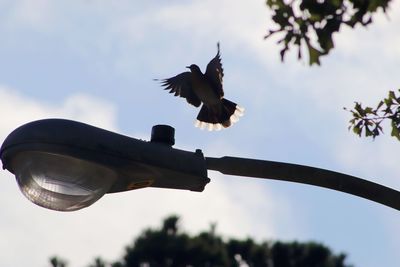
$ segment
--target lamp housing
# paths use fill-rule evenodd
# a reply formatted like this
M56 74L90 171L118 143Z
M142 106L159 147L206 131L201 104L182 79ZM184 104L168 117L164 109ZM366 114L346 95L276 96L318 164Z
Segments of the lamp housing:
M178 189L202 192L209 181L204 157L201 151L191 152L172 148L173 128L169 126L158 127L169 134L168 138L157 137L155 143L136 139L78 122L64 119L46 119L28 123L14 130L5 140L0 149L0 157L3 167L15 175L20 189L27 198L36 204L46 208L62 211L71 211L80 209L91 205L106 193L112 193L147 187ZM166 143L161 142L165 139Z

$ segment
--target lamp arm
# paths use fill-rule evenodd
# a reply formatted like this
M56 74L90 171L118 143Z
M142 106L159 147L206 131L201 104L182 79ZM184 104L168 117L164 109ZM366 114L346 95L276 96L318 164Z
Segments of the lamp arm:
M294 164L234 157L225 156L220 158L206 157L206 163L207 169L219 171L224 174L242 176L279 180L307 184L331 189L351 194L379 203L400 211L400 192L388 187L356 177L336 172L318 168Z

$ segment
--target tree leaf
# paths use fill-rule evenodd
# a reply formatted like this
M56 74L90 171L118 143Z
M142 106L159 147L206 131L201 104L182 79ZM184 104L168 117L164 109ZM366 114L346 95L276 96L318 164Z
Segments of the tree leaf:
M320 62L319 57L321 56L321 52L316 49L311 45L308 42L307 47L308 45L309 55L309 65L311 65L315 64L320 65Z
M399 129L398 129L396 124L394 120L393 119L391 125L392 127L391 136L396 137L399 141L400 139L400 134Z

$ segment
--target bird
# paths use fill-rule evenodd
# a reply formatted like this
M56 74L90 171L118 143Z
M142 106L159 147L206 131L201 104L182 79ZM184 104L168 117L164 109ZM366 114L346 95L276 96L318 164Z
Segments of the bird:
M244 112L244 108L229 100L224 98L223 81L224 72L222 66L220 54L220 45L218 41L217 46L217 55L208 63L204 75L197 64L192 64L186 67L190 70L179 74L171 78L156 80L161 82L161 86L170 93L180 97L185 98L188 103L196 107L201 107L194 125L202 129L207 129L210 131L226 128L237 122Z

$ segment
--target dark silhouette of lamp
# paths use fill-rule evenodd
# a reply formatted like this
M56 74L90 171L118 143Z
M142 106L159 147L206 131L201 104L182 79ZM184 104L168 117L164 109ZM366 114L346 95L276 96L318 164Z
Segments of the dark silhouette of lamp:
M60 119L47 119L32 122L15 129L5 140L0 150L0 157L4 168L15 175L22 193L33 203L52 210L65 211L77 210L91 205L106 193L112 193L148 187L179 189L202 192L210 180L207 176L207 169L219 171L225 174L281 180L313 185L332 189L365 198L377 202L400 211L400 192L392 189L360 178L322 169L287 163L232 157L213 158L204 156L201 150L191 152L173 148L174 142L174 129L166 125L153 126L151 141L143 141L118 134L85 124L73 121Z

